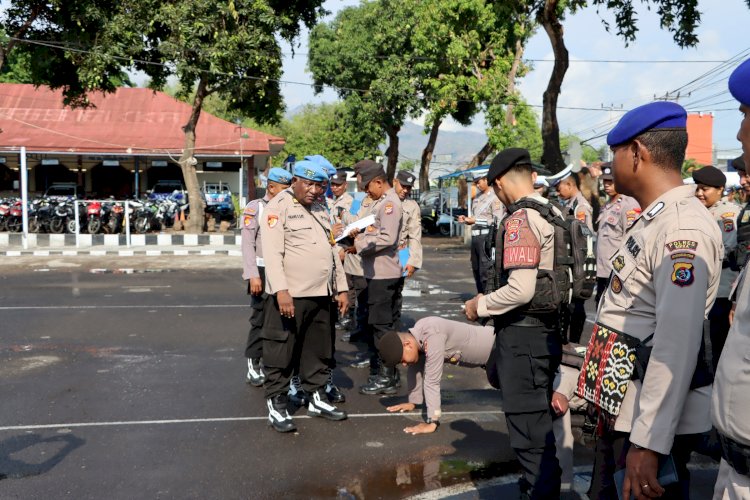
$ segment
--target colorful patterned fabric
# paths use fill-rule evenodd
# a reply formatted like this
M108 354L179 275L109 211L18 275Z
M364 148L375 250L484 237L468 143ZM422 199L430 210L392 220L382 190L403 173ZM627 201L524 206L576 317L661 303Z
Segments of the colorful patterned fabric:
M628 385L635 370L637 339L597 323L593 331L584 359L578 381L577 394L612 416L618 416Z

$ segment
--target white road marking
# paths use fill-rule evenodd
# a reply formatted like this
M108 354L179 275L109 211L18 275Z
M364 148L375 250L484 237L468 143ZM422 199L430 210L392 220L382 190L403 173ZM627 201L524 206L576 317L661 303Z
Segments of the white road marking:
M171 288L171 285L149 285L148 288ZM137 289L146 288L146 286L122 286L122 288L127 289Z
M98 422L87 422L7 426L1 426L0 431L13 431L89 427L101 427L147 425L163 425L174 424L197 423L253 421L266 421L268 416L258 416L256 417L229 417L182 419L160 420L126 421ZM349 414L348 418L366 418L412 416L421 416L421 412L406 412L402 413L375 413ZM464 416L494 414L503 414L502 410L482 410L478 411L468 411L442 412L442 416ZM294 419L308 419L313 417L305 415L293 416Z
M151 304L149 305L99 305L85 306L86 305L75 306L0 306L0 310L48 310L71 309L153 309L155 306ZM156 306L160 309L187 309L210 308L250 308L249 304L198 304L194 305L170 305Z

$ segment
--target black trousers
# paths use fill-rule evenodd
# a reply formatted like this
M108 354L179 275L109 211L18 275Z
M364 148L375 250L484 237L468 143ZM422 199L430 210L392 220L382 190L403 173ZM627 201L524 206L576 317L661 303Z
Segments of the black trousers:
M260 296L251 295L251 307L250 328L246 344L245 357L254 360L262 357L262 344L261 333L264 323L266 303L268 299L268 295L265 291L265 271L264 267L259 267L259 272L262 283L263 291Z
M356 327L357 331L364 331L367 324L368 316L367 291L367 280L362 276L347 274L346 276L350 292L350 299L351 307L356 307L355 317L356 319Z
M609 285L610 279L609 277L603 278L597 277L597 286L595 299L598 308L598 306L601 298Z
M325 386L331 364L332 347L331 324L331 308L333 304L331 296L315 297L293 298L295 312L293 318L284 318L280 316L277 298L273 296L268 299L266 319L262 333L263 343L263 361L267 378L264 386L266 399L287 392L292 375L298 369L303 389L311 392Z
M629 433L610 431L598 438L596 445L592 481L588 494L592 500L617 500L618 498L613 476L615 472L625 468L627 454L630 448ZM690 474L687 465L691 453L697 445L700 439L700 435L676 435L671 452L675 463L679 482L665 487L665 492L661 499L688 499Z
M567 338L569 342L580 343L580 340L586 319L585 304L585 299L577 299L573 298L567 308L563 308L563 313L561 316L562 321L561 324L563 333L567 331Z
M522 477L519 484L523 495L536 499L558 499L560 494L561 470L555 452L555 440L552 424L553 418L550 406L553 380L560 363L562 347L556 322L550 321L547 325L536 327L508 326L496 328L495 348L497 353L496 367L499 378L510 443L522 467Z
M708 315L710 326L711 354L714 374L715 373L719 360L722 351L730 328L729 318L729 314L731 310L731 301L727 298L716 298L713 306Z
M367 279L367 297L368 305L367 340L372 359L377 358L377 352L374 342L387 332L394 330L396 323L400 317L400 292L403 287L404 277L389 279Z
M472 271L474 276L477 293L485 293L487 283L489 275L490 263L489 259L485 251L485 244L487 235L477 235L472 237L470 254Z

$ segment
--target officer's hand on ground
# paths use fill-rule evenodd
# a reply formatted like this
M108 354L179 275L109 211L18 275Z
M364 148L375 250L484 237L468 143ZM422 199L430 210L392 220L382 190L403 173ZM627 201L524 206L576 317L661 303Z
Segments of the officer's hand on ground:
M631 493L639 500L644 499L661 497L665 491L660 485L657 479L658 461L659 456L656 452L646 449L638 449L631 447L627 454L626 463L626 471L623 486L623 498L630 498Z
M553 392L552 397L551 405L553 410L557 416L561 416L565 414L568 410L569 406L569 402L567 398L562 394L557 392Z
M478 315L477 311L478 307L478 300L482 295L480 294L475 297L465 302L464 307L464 312L468 320L473 321L478 320Z
M403 268L402 272L406 273L406 277L411 277L417 269L413 266L408 264Z
M294 317L294 305L293 300L291 296L287 290L282 290L277 293L277 300L279 308L279 311L282 317L290 318Z
M339 292L336 297L336 300L338 304L338 310L341 317L345 317L349 307L348 292Z
M400 403L402 404L393 405L386 408L387 412L409 412L415 409L416 405L412 403Z
M404 432L410 434L414 435L419 434L424 434L431 433L435 432L437 428L437 424L433 423L420 423L419 425L404 428Z
M261 278L250 278L249 288L251 294L256 296L261 295L263 291Z

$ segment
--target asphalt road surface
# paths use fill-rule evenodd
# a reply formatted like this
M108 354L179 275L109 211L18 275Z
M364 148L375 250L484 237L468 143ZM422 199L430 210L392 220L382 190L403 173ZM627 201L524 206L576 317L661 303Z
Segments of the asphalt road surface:
M499 392L489 389L483 370L446 366L443 383L443 425L434 435L408 436L401 429L422 420L421 415L389 415L384 407L405 400L405 388L393 397L362 396L355 389L366 381L367 370L349 367L359 346L338 341L335 380L346 393L349 419L338 423L307 417L305 408L295 413L299 432L285 436L269 429L262 389L246 386L244 348L250 311L238 257L107 257L5 257L0 263L0 498L6 499L265 498L401 498L433 491L440 497L481 498L483 486L492 498L513 492L512 474L518 471L508 441ZM425 266L405 289L403 320L406 326L429 314L461 320L460 304L474 292L466 248L427 244ZM590 462L590 450L577 449L577 464L585 469Z

